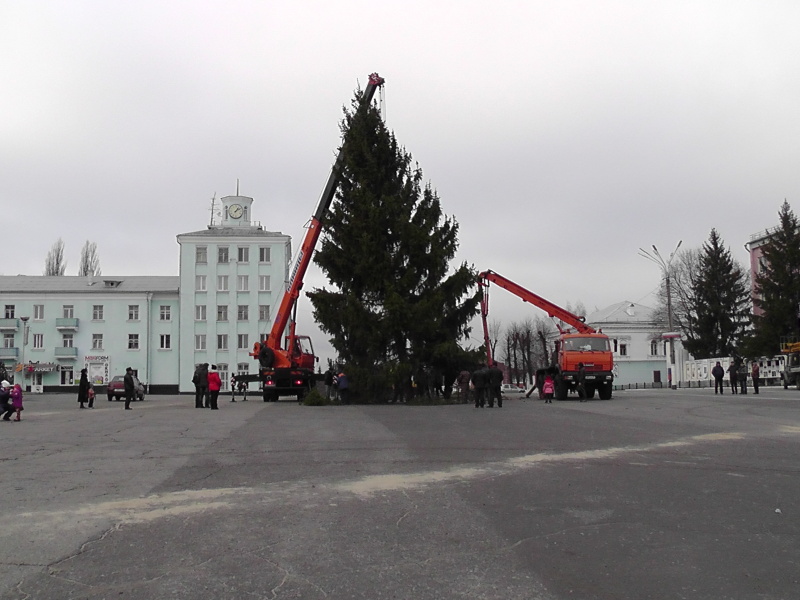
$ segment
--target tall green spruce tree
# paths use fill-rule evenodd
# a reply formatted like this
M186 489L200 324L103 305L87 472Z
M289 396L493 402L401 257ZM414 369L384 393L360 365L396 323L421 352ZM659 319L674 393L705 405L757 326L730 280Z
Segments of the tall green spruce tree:
M754 304L762 313L754 316L755 331L749 348L751 354L768 356L779 354L781 338L791 338L800 339L800 322L798 315L800 304L800 234L798 220L785 200L779 213L780 224L771 234L769 241L763 248L763 258L761 271L755 277L755 295Z
M428 184L423 185L423 172L387 129L375 105L359 109L362 94L358 90L350 108L345 110L341 125L342 147L341 179L334 203L326 217L320 247L314 259L335 289L316 289L309 293L317 322L324 331L332 336L331 342L345 364L355 388L378 400L390 387L401 390L410 388L410 377L434 369L451 379L468 356L457 343L469 334L468 323L476 313L479 301L475 269L464 264L451 272L449 264L456 254L458 225L452 217L444 217L437 193Z
M684 316L686 322L684 347L697 359L735 355L738 351L740 342L749 323L749 295L748 276L745 270L735 261L716 230L712 228L707 242L703 246L698 257L698 271L691 280L689 309Z

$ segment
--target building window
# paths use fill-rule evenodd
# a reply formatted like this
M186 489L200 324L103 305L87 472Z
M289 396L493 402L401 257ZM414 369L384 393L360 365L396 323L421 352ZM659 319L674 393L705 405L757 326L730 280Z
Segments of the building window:
M249 291L249 275L237 275L237 290L241 292L245 292Z
M248 305L237 305L237 321L245 321L249 320L249 309Z
M195 334L195 351L202 351L206 350L206 334Z
M70 319L74 318L74 305L63 305L63 318Z
M623 343L619 343L619 352L620 356L627 356L627 344Z
M196 249L196 263L207 263L207 246L197 246Z
M237 349L248 349L249 347L248 334L238 334L237 339Z
M169 334L161 334L160 337L160 348L163 349L170 349L171 347L171 335Z
M237 252L237 258L238 262L243 263L249 263L249 247L238 247Z
M195 291L206 291L207 287L206 279L206 275L197 275L195 278Z
M15 337L13 333L5 333L3 336L3 347L6 348L14 348L14 337Z
M237 372L243 374L249 373L249 363L244 362L246 363L238 363L237 368Z
M160 305L160 321L171 321L171 307L168 305Z
M271 259L270 247L259 247L259 262L264 263L269 263Z
M206 305L195 305L195 320L200 321L206 321L207 317L207 309Z
M14 319L15 317L15 305L5 305L5 318L8 319Z
M139 334L128 334L128 350L139 350Z
M270 305L259 305L259 321L269 321L270 317Z
M93 305L93 309L92 318L94 320L103 320L104 316L104 305Z
M44 320L44 305L40 304L33 305L33 320Z
M62 385L74 385L73 372L72 367L61 366L60 373L61 377L60 380ZM67 318L72 318L70 317L64 317Z
M128 305L128 321L139 321L139 305Z
M228 291L229 287L228 286L228 275L218 275L217 278L217 291Z
M270 291L270 275L259 275L259 291L266 292Z
M228 334L217 334L217 350L228 350Z
M219 246L218 249L218 263L229 263L229 248L226 246Z
M62 334L62 347L67 348L72 348L73 346L74 337L72 333L66 333Z
M36 349L40 349L44 347L43 341L44 343L44 338L43 334L39 333L35 333L34 335L33 333L33 348Z
M652 341L651 342L650 350L650 354L654 356L658 354L658 342L654 340Z
M92 349L94 350L103 349L103 334L92 334Z
M228 321L228 305L217 305L217 321Z

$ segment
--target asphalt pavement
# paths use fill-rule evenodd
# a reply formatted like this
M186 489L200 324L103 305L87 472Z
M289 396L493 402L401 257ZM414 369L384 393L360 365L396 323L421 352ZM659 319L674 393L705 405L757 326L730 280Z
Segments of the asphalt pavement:
M124 412L123 403L97 400L95 409L79 410L73 395L27 395L22 422L0 422L0 502L5 516L0 531L0 599L324 599L379 598L412 599L784 599L800 597L800 391L763 387L760 395L718 396L711 390L632 390L617 392L611 401L553 402L508 398L503 407L372 405L305 407L293 402L220 402L220 410L196 409L190 396L151 396Z

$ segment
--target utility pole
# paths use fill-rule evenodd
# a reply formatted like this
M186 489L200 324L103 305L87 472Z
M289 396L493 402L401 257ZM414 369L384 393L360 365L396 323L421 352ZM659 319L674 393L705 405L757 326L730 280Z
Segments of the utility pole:
M675 248L666 260L662 256L656 246L652 245L653 252L651 253L641 248L639 250L639 255L658 265L662 270L665 281L667 300L668 324L669 332L663 336L667 337L669 342L669 378L670 386L675 390L677 386L672 383L675 370L675 353L674 340L676 336L673 327L673 317L671 293L671 264L682 242L682 240L677 243Z

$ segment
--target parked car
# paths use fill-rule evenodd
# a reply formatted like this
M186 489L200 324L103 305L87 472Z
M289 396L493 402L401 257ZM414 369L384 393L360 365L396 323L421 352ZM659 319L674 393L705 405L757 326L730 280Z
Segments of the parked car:
M108 401L125 399L125 395L124 376L118 375L119 376L114 376L107 386L107 393ZM133 376L134 387L135 391L134 398L140 401L143 401L145 397L145 390L144 385L140 382L136 376Z
M504 395L519 395L524 394L525 390L513 384L502 384L501 389L501 393Z

